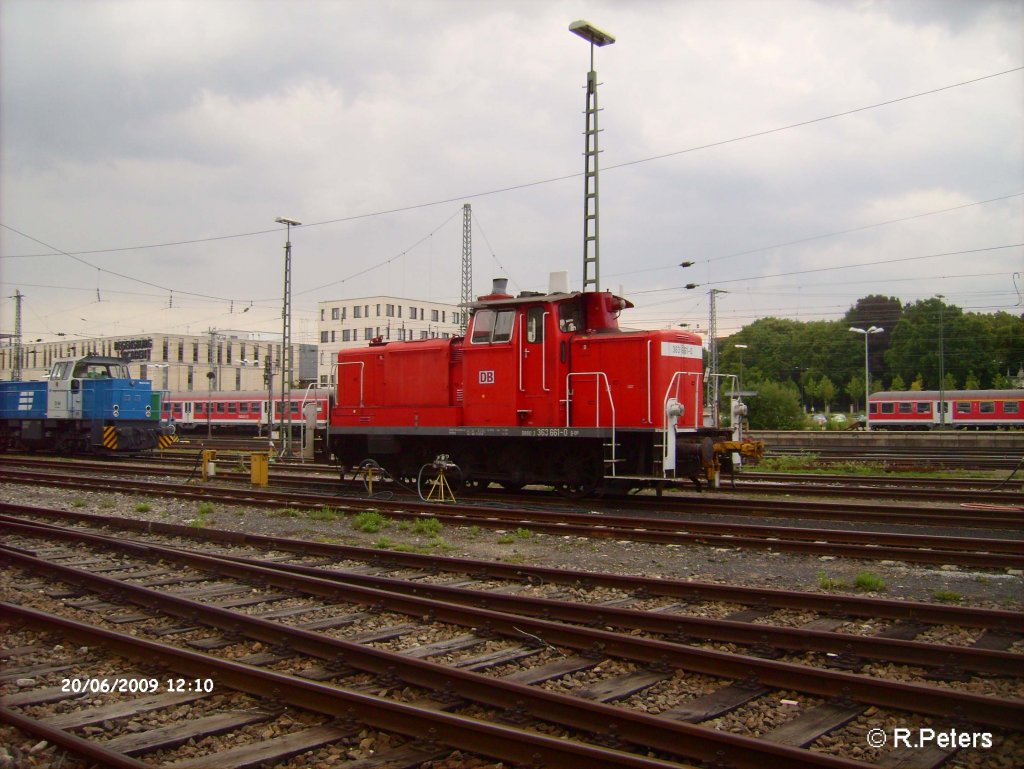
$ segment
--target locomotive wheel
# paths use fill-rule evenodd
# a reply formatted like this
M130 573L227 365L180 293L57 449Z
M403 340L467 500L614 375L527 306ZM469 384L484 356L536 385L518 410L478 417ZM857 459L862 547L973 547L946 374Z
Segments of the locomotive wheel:
M568 498L579 498L591 495L598 487L600 479L598 464L588 451L581 452L566 452L561 458L559 464L559 470L563 480L555 484L555 490L562 496Z

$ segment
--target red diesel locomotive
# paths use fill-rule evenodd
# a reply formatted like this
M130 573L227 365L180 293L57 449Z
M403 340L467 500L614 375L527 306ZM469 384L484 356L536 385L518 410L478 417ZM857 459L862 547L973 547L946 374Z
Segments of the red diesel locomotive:
M329 422L328 448L342 467L353 467L371 458L397 478L415 478L420 468L444 454L460 469L464 482L471 486L495 482L514 490L528 484L550 484L568 496L583 495L605 489L658 488L681 481L698 482L702 474L711 479L733 462L733 452L757 454L758 443L730 441L729 432L703 426L701 337L679 330L637 331L619 329L618 316L633 304L608 292L505 294L505 281L497 280L492 293L470 305L471 316L465 338L379 343L338 352L336 386Z

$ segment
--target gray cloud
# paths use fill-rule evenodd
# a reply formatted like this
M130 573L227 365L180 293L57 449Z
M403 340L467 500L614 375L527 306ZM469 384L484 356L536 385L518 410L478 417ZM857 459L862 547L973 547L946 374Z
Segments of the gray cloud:
M768 294L792 293L806 311L833 318L867 293L897 293L909 300L940 291L956 304L1012 308L1017 298L1008 277L1024 263L1020 249L985 255L775 278L777 273L1021 242L1022 198L723 260L721 256L1019 192L1023 177L1021 72L811 125L621 168L612 166L799 123L1024 65L1020 2L644 2L375 2L6 0L0 7L0 222L66 251L106 249L275 230L274 216L292 215L310 224L450 199L449 204L295 230L298 330L310 330L316 300L387 292L451 301L458 296L461 231L461 197L580 173L587 46L566 32L569 21L584 16L619 36L616 45L598 51L602 129L602 275L637 298L636 324L658 325L705 314L707 287L749 275L724 305L724 326L779 310ZM277 329L283 232L83 257L95 266L155 283L157 290L60 256L20 258L46 248L0 228L0 267L4 297L22 288L40 336L61 330L92 334L214 326ZM549 269L568 269L580 283L583 181L577 177L474 199L477 289L503 269L519 288L544 288ZM241 320L228 304L187 298L186 290L257 303ZM685 257L700 261L690 277L674 266ZM14 315L5 301L0 326L7 330ZM675 288L690 280L704 284L694 293ZM986 271L983 278L946 277Z

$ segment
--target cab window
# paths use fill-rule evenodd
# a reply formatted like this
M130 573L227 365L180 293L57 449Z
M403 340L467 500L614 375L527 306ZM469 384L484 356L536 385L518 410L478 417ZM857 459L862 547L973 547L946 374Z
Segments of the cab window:
M474 344L485 344L490 342L495 320L495 312L492 310L480 310L474 314L473 331L471 341Z
M577 301L568 301L559 305L559 327L562 332L574 332L580 330L580 307Z
M516 311L512 309L496 311L486 309L478 311L474 316L473 329L471 340L471 344L483 344L505 342L510 341L513 329Z
M530 343L542 343L544 340L544 323L545 307L541 306L528 308L526 326L527 324L526 341Z

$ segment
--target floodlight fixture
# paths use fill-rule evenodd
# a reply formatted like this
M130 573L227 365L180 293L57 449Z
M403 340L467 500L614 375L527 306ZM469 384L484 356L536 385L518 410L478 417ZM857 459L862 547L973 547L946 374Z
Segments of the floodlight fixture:
M572 22L569 26L569 31L599 47L615 43L614 36L596 27L590 23L584 20L579 20Z
M274 222L285 224L289 226L300 226L302 223L294 219L289 218L285 217L277 217Z

